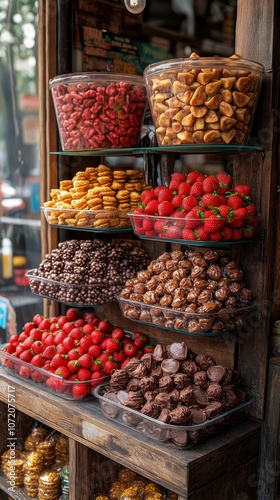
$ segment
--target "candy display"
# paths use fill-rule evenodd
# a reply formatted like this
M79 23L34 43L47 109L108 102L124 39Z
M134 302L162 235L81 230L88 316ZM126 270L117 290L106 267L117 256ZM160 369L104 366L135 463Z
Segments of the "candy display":
M1 457L1 469L7 477L15 475L15 485L18 487L24 486L28 497L41 499L58 500L60 492L62 488L62 470L67 468L67 464L69 457L64 461L59 458L56 454L56 446L60 439L61 441L69 446L67 437L52 430L35 421L30 433L25 440L22 450L18 442L14 455L12 459L10 450L3 453ZM30 452L30 443L37 443L36 447Z
M32 292L39 295L64 302L69 305L98 305L109 302L115 301L115 297L120 291L126 279L134 275L135 271L144 269L150 259L144 250L128 242L120 242L116 244L95 239L97 240L70 240L59 243L58 248L47 254L37 269L30 270L27 274Z
M218 252L211 250L205 252L191 251L184 251L165 252L156 259L151 262L145 271L141 271L133 278L126 281L125 287L119 296L119 300L124 316L130 319L149 323L163 327L184 331L194 334L205 333L216 333L231 330L243 324L247 317L248 312L253 309L253 292L245 286L244 273L236 262L225 256L221 256Z
M172 500L170 499L177 500L178 495L169 491L152 481L147 480L146 478L126 467L121 467L117 473L117 477L109 486L107 491L103 493L98 493L94 496L94 500L115 500L119 499L124 500L128 499L135 500Z
M123 366L133 357L139 358L146 352L153 352L153 347L149 341L149 337L140 331L130 334L105 319L100 319L93 313L86 312L82 314L76 308L69 308L64 316L52 317L44 317L40 315L35 315L32 321L25 324L19 336L15 335L11 337L9 343L0 349L0 359L3 367L14 375L40 386L46 390L54 393L65 399L74 400L80 400L91 394L91 388L107 379L112 371ZM28 450L40 450L46 462L50 465L50 461L54 459L54 447L51 442L45 442L45 435L32 435L28 438ZM68 444L62 437L55 445L55 459L66 460L68 456Z
M251 126L261 86L264 69L261 64L246 60L235 54L229 58L217 57L199 57L197 53L192 53L189 58L173 59L152 64L145 69L144 73L152 116L156 131L158 145L209 144L245 144L248 140Z
M94 395L99 398L104 415L109 418L116 419L121 423L134 428L154 439L166 442L171 442L180 447L200 442L240 418L244 418L249 399L239 372L217 364L214 358L206 354L193 352L185 342L180 342L164 346L160 344L156 345L153 354L145 354L140 360L132 359L124 369L115 370L112 374L109 382L95 388Z
M122 170L112 169L102 164L97 167L89 167L82 171L77 172L73 179L60 181L59 188L50 190L50 200L45 202L42 208L49 223L53 225L60 225L73 226L79 228L91 228L97 231L112 228L124 228L130 226L130 221L126 214L129 211L134 209L140 201L140 197L143 190L150 188L145 182L144 177L144 172L139 170L125 169Z
M251 189L249 185L244 184L233 184L233 178L225 172L221 172L216 175L204 175L196 171L192 171L188 174L178 173L173 173L168 187L159 187L149 190L144 190L141 195L141 202L129 215L135 232L138 236L152 239L177 240L205 243L233 242L250 240L256 236L259 222L259 218L256 212L256 207L251 198Z
M142 78L137 76L108 73L82 73L80 74L72 74L60 75L50 80L50 87L53 98L62 147L64 151L74 150L76 151L111 148L115 149L136 147L138 141L146 106L146 89Z

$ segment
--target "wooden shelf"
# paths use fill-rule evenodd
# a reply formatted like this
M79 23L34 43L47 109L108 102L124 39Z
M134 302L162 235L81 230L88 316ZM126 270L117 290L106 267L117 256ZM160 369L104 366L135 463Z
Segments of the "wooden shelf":
M87 401L78 402L66 400L51 394L39 388L34 388L27 383L9 375L0 370L0 401L8 402L8 387L12 385L15 389L16 408L25 414L66 435L70 438L129 468L186 498L192 498L187 495L197 488L205 488L219 476L225 476L250 460L257 460L258 452L258 445L259 425L251 421L247 421L205 442L186 451L167 445L152 441L144 436L140 438L138 433L132 430L127 433L124 427L110 420L105 419L97 401L93 398ZM214 465L214 463L219 464L219 473Z

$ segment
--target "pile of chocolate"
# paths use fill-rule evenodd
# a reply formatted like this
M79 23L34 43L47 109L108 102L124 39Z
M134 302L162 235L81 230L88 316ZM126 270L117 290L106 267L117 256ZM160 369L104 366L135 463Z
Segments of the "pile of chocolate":
M124 316L130 319L150 323L168 328L194 333L219 332L233 329L237 326L242 325L248 313L248 307L253 305L253 292L247 288L243 280L243 272L237 263L226 256L221 256L217 251L209 250L204 253L197 251L181 251L165 252L156 259L151 261L146 270L138 272L135 277L126 281L125 288L121 291L120 298Z
M32 272L34 278L30 278L30 286L33 293L61 301L79 305L86 304L101 304L115 300L116 294L120 293L125 281L135 274L135 270L139 271L146 268L150 260L144 250L127 242L120 242L116 244L97 239L93 240L71 240L59 243L58 248L47 254L37 269Z
M119 408L114 403L122 404L125 409L121 414L121 418L127 425L131 425L154 438L163 441L171 441L178 446L183 447L190 443L197 443L204 439L207 435L215 433L228 423L232 423L237 416L224 417L211 425L207 425L207 421L245 402L248 398L243 386L243 382L239 372L217 364L212 356L205 354L197 354L190 349L186 343L171 343L166 347L158 344L152 354L146 354L140 359L132 359L124 369L119 369L112 372L109 385L105 386L103 394L104 401L102 407L105 416L112 418L119 418ZM188 426L193 426L201 424L203 428L192 430Z

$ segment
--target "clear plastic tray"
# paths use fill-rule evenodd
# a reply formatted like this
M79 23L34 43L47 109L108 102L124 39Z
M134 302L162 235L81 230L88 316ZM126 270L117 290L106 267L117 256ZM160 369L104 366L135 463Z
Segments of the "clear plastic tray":
M124 285L121 283L111 283L106 286L104 283L91 285L64 283L35 275L36 269L30 269L26 274L29 280L30 289L33 293L42 297L61 302L70 306L92 306L101 305L115 301L115 294L119 293Z
M256 307L254 304L250 306L234 309L222 309L221 311L213 313L192 313L154 305L150 305L140 302L129 300L118 296L117 298L123 315L130 320L169 330L178 332L192 336L201 336L205 337L212 336L218 336L235 330L235 329L244 325L248 318L249 313L254 311Z
M64 399L71 400L87 400L91 395L91 390L92 388L90 380L82 381L69 381L42 368L36 367L18 358L3 351L4 345L2 345L0 349L0 362L2 367L5 371L22 380L24 380L35 387L39 387ZM75 386L87 387L89 393L85 396L78 396L77 390L74 397L73 390L74 385ZM109 376L100 378L100 383L104 382L109 379Z
M238 233L238 239L232 237L223 229L227 227L233 229L233 227L226 219L220 218L219 221L222 227L220 231L212 235L209 232L209 238L203 239L199 233L200 229L206 229L209 219L200 220L189 218L168 217L143 214L134 214L129 212L127 215L130 219L134 233L140 238L161 241L170 241L177 242L181 244L190 244L196 246L208 246L212 247L221 246L232 244L245 243L249 243L253 241L259 241L256 235L256 230L248 231L248 227L250 227L250 221L245 220L244 223L239 219L235 219L235 225L240 226ZM241 226L246 227L246 231L240 230ZM189 236L193 234L193 239ZM217 235L220 232L220 236Z
M139 433L143 433L148 437L166 443L173 443L181 448L186 449L207 439L231 426L238 424L247 417L249 408L253 401L251 399L200 424L194 425L181 425L167 424L124 406L119 403L106 398L104 395L106 384L105 382L93 389L93 395L99 400L101 408L105 417L112 419L127 427L128 429L133 428Z
M47 221L50 225L65 228L73 228L76 230L86 230L99 233L106 232L113 232L132 231L131 224L126 212L124 211L110 210L112 211L104 210L95 211L91 210L80 210L51 207L46 207L42 206L41 209L43 212Z

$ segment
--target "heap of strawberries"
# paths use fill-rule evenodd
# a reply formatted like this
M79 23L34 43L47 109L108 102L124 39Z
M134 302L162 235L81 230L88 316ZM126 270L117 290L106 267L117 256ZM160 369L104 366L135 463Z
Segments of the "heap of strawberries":
M224 171L215 175L204 175L196 171L192 171L188 174L174 173L168 187L159 186L154 189L142 191L139 208L135 208L131 217L137 234L152 238L179 239L190 241L236 241L245 238L251 239L255 236L258 223L258 217L256 213L256 207L250 198L251 190L250 186L241 184L233 186L233 178Z
M106 319L99 319L92 311L80 314L76 308L69 308L65 314L57 317L44 317L37 313L31 322L26 323L19 335L12 335L6 345L1 350L8 354L4 359L4 364L10 369L17 372L21 377L30 378L56 391L78 399L82 398L91 392L91 388L101 383L115 369L125 367L132 357L141 358L143 354L153 352L154 348L150 343L147 335L141 332L136 332L131 336L125 333L123 329L114 325ZM13 361L13 357L17 358L21 361Z

